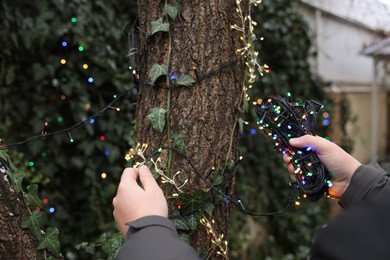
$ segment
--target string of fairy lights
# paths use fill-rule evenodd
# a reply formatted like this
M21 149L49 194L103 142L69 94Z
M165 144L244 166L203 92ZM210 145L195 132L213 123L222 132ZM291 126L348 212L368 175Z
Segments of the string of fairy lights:
M302 136L307 134L312 135L316 135L316 120L323 105L315 101L293 101L289 92L287 97L271 97L266 100L259 99L257 102L257 112L260 119L257 123L260 129L264 131L273 142L276 150L289 157L295 169L296 186L303 198L313 200L317 200L324 196L328 195L328 188L332 186L329 173L319 159L316 153L309 147L302 149L295 148L289 144L289 139Z

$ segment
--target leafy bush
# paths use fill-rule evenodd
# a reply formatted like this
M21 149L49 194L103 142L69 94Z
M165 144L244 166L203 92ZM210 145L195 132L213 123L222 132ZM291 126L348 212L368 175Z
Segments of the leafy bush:
M12 156L17 150L25 155L20 162L29 165L25 186L34 183L39 184L42 197L47 199L45 207L53 212L47 221L60 229L61 248L69 255L83 255L73 248L76 243L95 240L102 232L114 233L115 227L112 217L111 201L116 191L116 187L125 162L124 155L134 139L133 132L136 89L114 104L122 110L109 109L91 121L91 116L98 112L114 99L114 96L134 87L131 72L128 68L128 39L127 34L134 18L136 6L129 1L90 1L76 0L68 1L46 0L38 3L25 1L8 1L0 3L0 10L2 14L0 34L1 85L0 92L0 136L9 144L20 141L33 135L40 135L44 128L44 123L48 122L48 133L67 128L79 122L87 121L76 129L19 146L10 151Z

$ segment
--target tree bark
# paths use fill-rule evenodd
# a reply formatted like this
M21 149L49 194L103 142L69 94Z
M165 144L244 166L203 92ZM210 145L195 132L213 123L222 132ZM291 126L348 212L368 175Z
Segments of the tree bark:
M221 173L225 180L232 180L230 167L224 167L228 162L237 160L238 139L237 134L237 122L243 87L245 64L243 58L236 54L236 50L243 47L240 38L243 35L229 27L234 24L240 24L241 20L235 11L237 6L235 0L205 0L185 1L179 2L182 6L181 12L174 21L170 20L170 35L165 32L159 32L151 35L151 22L163 16L163 3L153 0L138 0L139 12L140 54L137 118L137 142L149 144L149 152L163 146L171 146L173 133L177 133L184 137L186 153L204 177L212 167L223 169ZM199 80L192 86L168 89L152 86L148 82L148 71L154 63L167 64L169 60L169 73L188 74ZM186 161L178 155L173 154L169 172L171 176L179 170L183 179L188 177L189 183L184 188L186 192L190 193L198 189L209 189L194 172ZM162 134L153 129L147 117L151 108L156 107L169 108L167 115L167 123ZM230 207L222 204L216 207L212 215L220 232L227 236L229 229ZM206 250L211 247L211 237L200 224L197 231L192 237L191 244L195 247ZM223 191L226 195L231 195L233 190L233 181L229 181ZM167 79L160 79L155 85L166 85ZM168 196L172 192L169 188L165 188ZM167 161L168 154L161 154Z
M41 259L44 257L42 249L41 251L36 250L38 243L37 239L26 229L21 229L21 216L30 214L27 207L23 201L22 194L17 194L12 188L8 180L7 176L0 172L0 259L17 259L21 260L28 259Z

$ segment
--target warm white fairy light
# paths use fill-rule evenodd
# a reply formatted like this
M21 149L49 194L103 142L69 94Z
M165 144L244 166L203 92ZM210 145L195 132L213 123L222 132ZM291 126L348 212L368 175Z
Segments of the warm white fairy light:
M245 63L247 67L247 82L250 86L243 88L244 92L244 96L247 101L250 101L250 96L245 92L253 86L251 84L255 82L256 78L256 70L262 77L264 72L269 72L269 66L265 64L261 66L258 62L258 57L259 53L254 50L253 42L257 39L254 30L257 23L253 21L250 15L243 16L245 15L241 7L242 0L236 0L236 4L237 6L236 11L241 21L241 25L234 24L229 27L233 30L237 30L243 34L240 38L243 43L243 47L236 50L237 54L247 57L247 61ZM250 4L256 6L261 3L261 0L251 0ZM261 40L265 39L262 36L260 39Z
M163 183L168 183L174 186L179 193L183 192L182 188L188 183L188 179L185 179L180 185L176 180L178 176L179 176L181 172L179 171L174 174L171 178L167 176L161 168L161 158L159 157L155 160L150 158L150 162L154 165L154 170L160 175L162 184ZM142 160L141 162L136 162L133 166L134 168L138 168L145 164L145 162L146 158L144 154L148 147L148 144L143 144L137 143L136 149L132 148L131 148L125 156L125 159L128 161L136 156L138 156L143 159Z
M144 153L148 147L148 144L145 144L145 143L141 145L140 143L137 143L137 145L135 149L133 148L129 149L128 153L125 156L125 160L128 161L132 159L137 155L141 157L144 161L146 159L144 155ZM135 167L137 168L144 164L142 163L136 163ZM140 164L142 165L139 165Z
M207 228L207 232L212 235L211 241L213 245L217 248L217 254L222 256L227 259L229 259L227 252L228 242L224 238L224 234L217 234L214 229L213 226L215 225L215 221L213 218L210 222L204 215L200 221L201 224Z
M153 159L150 160L154 166L155 171L161 176L162 180L161 182L164 183L168 183L174 186L179 193L183 193L182 188L188 183L188 179L185 179L183 183L179 185L176 181L176 177L180 175L180 171L176 172L173 176L172 178L168 177L160 167L161 162L161 158L159 157L158 157L155 162Z

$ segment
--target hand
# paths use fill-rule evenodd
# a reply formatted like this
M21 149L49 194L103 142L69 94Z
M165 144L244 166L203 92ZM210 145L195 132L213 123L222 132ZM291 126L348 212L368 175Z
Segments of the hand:
M167 202L161 189L156 182L149 169L145 166L141 166L139 169L133 168L127 168L123 171L116 195L113 200L114 209L113 213L118 229L125 237L128 229L127 223L146 216L155 215L166 217L168 216L168 211ZM139 177L142 187L138 185L137 180Z
M291 145L297 148L302 148L311 147L317 154L322 163L323 163L331 175L332 187L329 188L329 196L336 198L340 198L347 188L351 180L352 176L361 163L337 145L319 136L306 135L298 138L293 138L289 141ZM284 156L284 160L288 165L288 170L292 175L292 179L295 180L294 172L294 168L288 156Z

